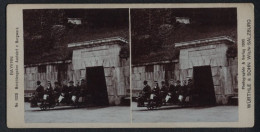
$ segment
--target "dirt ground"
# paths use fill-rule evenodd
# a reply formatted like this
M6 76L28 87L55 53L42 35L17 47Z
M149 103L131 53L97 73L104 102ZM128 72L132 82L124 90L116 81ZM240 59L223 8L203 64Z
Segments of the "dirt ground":
M46 111L42 111L38 108L30 108L29 103L25 103L25 122L28 123L91 123L130 123L130 108L126 106L120 106L98 107L75 108L68 106L57 107ZM204 107L191 107L183 108L176 106L164 106L158 109L153 110L149 110L145 107L137 107L137 105L134 101L132 104L132 117L133 123L144 123L167 122L232 122L238 121L238 106L226 106Z
M137 103L133 102L132 105L132 109L133 111L132 116L133 122L144 123L166 122L234 122L238 121L238 106L225 106L205 107L191 107L183 108L176 106L164 106L158 109L154 110L149 110L148 111L146 107L137 107Z
M45 111L41 111L40 108L30 108L30 104L29 103L25 103L25 122L28 123L123 123L129 123L130 121L130 108L127 106L119 106L99 107L83 108L79 108L75 109L70 106L64 106L56 107L56 108Z

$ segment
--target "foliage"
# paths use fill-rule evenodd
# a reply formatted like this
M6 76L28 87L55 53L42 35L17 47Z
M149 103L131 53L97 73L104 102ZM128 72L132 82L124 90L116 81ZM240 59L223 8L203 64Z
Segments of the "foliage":
M232 37L235 41L237 37L236 28L236 9L204 9L141 9L131 10L131 30L132 46L131 44L132 60L134 64L136 64L159 61L171 60L176 59L179 53L175 48L174 43L178 42L182 42L195 40L221 36L227 36ZM184 17L190 19L190 24L185 24L176 22L176 17Z
M120 36L128 39L128 9L120 9L116 10L110 9L99 10L93 9L86 10L78 9L70 9L66 10L62 9L43 9L41 10L25 10L23 15L24 19L24 36L25 64L30 64L34 63L55 61L66 60L71 59L72 53L71 49L67 48L67 44L74 42L79 42L110 37ZM75 25L67 22L67 18L82 18L82 25Z

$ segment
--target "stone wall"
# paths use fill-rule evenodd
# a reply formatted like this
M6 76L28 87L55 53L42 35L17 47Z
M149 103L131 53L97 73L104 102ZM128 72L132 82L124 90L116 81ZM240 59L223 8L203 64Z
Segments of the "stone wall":
M72 61L73 65L73 70L78 73L77 76L81 77L85 77L85 75L79 76L78 74L80 73L85 74L86 72L86 67L90 67L103 66L104 68L106 82L109 101L110 105L116 105L120 104L121 98L125 97L130 95L130 67L129 58L127 59L122 59L119 57L119 53L121 48L121 46L117 44L108 44L106 45L96 46L78 49L74 50L73 53Z
M65 72L66 76L65 80L69 81L71 80L75 82L75 84L82 79L86 79L86 67L90 67L103 66L104 68L106 82L108 95L109 99L109 103L112 105L116 105L120 104L121 98L124 97L130 96L130 63L129 58L120 59L119 53L121 46L117 44L110 44L106 45L99 46L78 49L73 51L72 63L66 64L67 68L67 71ZM24 77L25 93L29 93L33 92L36 88L36 83L38 80L42 82L43 87L47 88L47 81L51 81L52 85L54 85L54 81L58 81L58 64L50 64L46 66L46 72L43 73L39 73L38 66L25 67L25 73Z
M189 78L193 76L193 67L198 66L207 66L205 65L211 66L212 75L214 86L216 96L216 100L218 104L226 104L228 100L229 96L233 95L237 93L235 90L237 87L237 58L232 59L228 59L226 56L226 52L228 48L228 46L224 43L220 44L212 45L200 46L191 48L181 49L180 52L180 59L179 61L180 65L179 70L180 68L180 79L181 81L187 78Z
M214 45L209 45L193 47L186 48L180 50L180 55L179 62L176 62L170 65L173 69L172 71L166 71L165 66L168 63L162 64L155 64L149 65L154 68L154 72L148 72L144 69L146 69L147 65L132 66L132 81L133 97L137 97L139 92L143 89L143 80L147 80L149 85L152 86L155 80L160 82L163 80L167 80L172 79L176 81L177 80L183 81L189 78L193 78L193 67L198 66L207 66L205 65L211 66L212 76L216 96L216 100L218 104L227 104L228 98L238 93L238 84L237 79L238 71L237 73L238 67L237 58L226 58L226 51L228 47L225 43L219 44Z

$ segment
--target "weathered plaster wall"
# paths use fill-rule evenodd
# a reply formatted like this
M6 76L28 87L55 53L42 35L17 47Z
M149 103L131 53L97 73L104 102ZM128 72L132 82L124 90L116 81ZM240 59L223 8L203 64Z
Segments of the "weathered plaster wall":
M50 81L53 86L54 84L55 83L53 82L58 81L58 69L56 64L51 64L53 65L46 65L46 72L40 73L38 71L38 66L26 67L25 66L24 82L24 86L26 91L35 90L36 88L36 83L37 81L41 81L41 85L45 88L47 87L47 81ZM71 69L72 65L71 63L69 64L63 64L68 66L68 70L66 72L67 76L66 80L69 81L69 80L73 80L73 75L74 75L72 70Z
M143 82L144 80L148 81L148 83L152 88L153 86L154 81L158 81L160 88L161 86L161 81L170 80L168 79L173 79L174 75L174 72L172 71L166 71L165 68L165 64L155 64L150 66L154 67L153 68L153 72L149 72L145 70L145 67L147 66L136 66L132 67L132 83L133 97L139 96L138 95L138 94L143 88ZM174 64L172 64L172 67L174 67ZM168 76L167 80L166 77L166 76Z

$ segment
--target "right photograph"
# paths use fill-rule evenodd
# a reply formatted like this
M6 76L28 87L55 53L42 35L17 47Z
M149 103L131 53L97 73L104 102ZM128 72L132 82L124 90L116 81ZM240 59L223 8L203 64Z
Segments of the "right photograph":
M146 9L130 9L131 19L131 44L132 70L131 79L132 101L132 119L133 123L179 122L238 122L238 69L237 46L237 8L148 8Z

